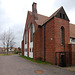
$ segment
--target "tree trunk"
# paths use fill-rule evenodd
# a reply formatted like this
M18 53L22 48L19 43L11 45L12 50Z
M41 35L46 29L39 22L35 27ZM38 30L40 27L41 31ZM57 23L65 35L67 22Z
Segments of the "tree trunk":
M8 54L8 44L7 46L7 56Z

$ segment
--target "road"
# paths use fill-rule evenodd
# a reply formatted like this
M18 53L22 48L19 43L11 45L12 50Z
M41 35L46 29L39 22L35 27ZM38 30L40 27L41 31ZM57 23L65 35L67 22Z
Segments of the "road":
M63 69L62 68L55 65L41 64L35 63L20 57L17 55L13 55L11 56L0 56L0 75L75 75L75 72L70 71Z

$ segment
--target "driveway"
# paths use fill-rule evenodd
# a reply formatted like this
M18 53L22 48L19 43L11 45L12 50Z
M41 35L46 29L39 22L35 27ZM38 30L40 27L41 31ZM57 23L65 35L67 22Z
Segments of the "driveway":
M20 57L16 55L11 55L13 56L0 56L0 75L75 75L75 72L70 71L66 70L54 65L42 64L35 63Z

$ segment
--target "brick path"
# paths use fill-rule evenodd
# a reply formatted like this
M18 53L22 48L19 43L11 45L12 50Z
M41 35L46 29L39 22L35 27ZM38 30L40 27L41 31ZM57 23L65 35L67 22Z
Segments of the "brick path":
M16 55L12 55L14 56L0 56L0 75L75 75L75 72L69 71L61 68L57 66L53 65L39 64L35 63L20 57ZM33 72L36 70L41 70L44 72L40 74Z

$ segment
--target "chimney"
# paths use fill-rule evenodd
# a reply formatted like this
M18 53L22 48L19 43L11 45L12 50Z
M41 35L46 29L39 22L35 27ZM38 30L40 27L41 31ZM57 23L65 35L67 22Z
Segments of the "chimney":
M37 20L38 19L37 14L37 6L36 8L37 3L33 2L32 7L32 15L33 15L35 20Z

